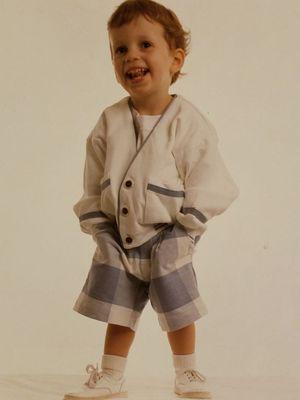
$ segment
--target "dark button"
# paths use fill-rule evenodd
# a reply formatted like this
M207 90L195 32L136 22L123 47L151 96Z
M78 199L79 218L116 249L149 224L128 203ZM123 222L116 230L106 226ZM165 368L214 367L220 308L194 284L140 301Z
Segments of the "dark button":
M132 243L133 240L132 239L129 235L128 237L125 238L127 239L125 239L127 243Z
M131 187L132 185L132 181L131 180L127 180L125 183L126 187Z
M126 215L128 214L128 209L125 207L122 208L122 213Z

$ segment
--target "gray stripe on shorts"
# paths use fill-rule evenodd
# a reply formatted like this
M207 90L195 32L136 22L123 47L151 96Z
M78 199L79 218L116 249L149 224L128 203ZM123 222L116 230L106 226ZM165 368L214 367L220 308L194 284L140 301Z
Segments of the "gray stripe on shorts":
M180 268L168 274L152 279L150 285L150 292L158 301L156 302L157 312L167 312L183 306L200 296L195 283L195 277L191 261Z
M84 294L107 303L114 304L130 308L136 311L141 311L144 307L148 299L148 284L133 275L128 273L124 270L101 263L94 262L91 267L83 289Z

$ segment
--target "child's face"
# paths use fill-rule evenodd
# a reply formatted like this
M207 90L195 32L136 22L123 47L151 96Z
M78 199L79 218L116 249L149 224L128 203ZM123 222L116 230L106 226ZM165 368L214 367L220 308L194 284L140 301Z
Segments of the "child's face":
M171 82L172 75L180 69L184 61L184 52L182 49L170 50L169 46L164 37L164 29L161 24L155 22L151 22L142 16L139 16L128 24L112 29L109 33L111 54L117 80L130 95L137 100L149 96L153 98L165 97L168 93ZM129 70L133 70L138 67L147 69L148 72L143 71L137 73L137 76L131 77L127 75Z

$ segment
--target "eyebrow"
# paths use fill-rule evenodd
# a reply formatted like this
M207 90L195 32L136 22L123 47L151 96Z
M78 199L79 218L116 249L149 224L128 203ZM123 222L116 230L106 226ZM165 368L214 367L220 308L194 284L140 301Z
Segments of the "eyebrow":
M147 40L152 41L153 39L144 35L139 37L138 36L138 40ZM118 46L125 43L124 42L124 41L117 40L116 43L113 43L114 46Z

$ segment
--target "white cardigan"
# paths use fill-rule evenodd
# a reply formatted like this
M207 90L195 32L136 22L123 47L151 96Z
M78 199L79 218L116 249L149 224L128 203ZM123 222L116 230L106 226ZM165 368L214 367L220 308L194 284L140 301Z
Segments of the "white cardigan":
M225 211L239 194L238 188L228 171L219 152L217 134L212 124L193 104L180 95L172 95L173 99L166 108L144 141L139 143L139 128L131 100L129 96L104 109L93 129L86 139L86 156L83 181L84 191L82 197L72 208L79 219L81 230L95 238L98 233L114 220L117 225L124 248L133 248L141 245L170 224L177 222L184 226L187 232L194 237L203 233L206 229L206 222L211 218Z

